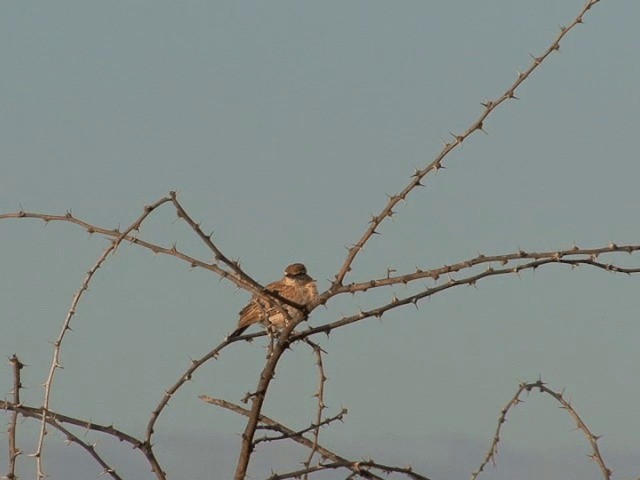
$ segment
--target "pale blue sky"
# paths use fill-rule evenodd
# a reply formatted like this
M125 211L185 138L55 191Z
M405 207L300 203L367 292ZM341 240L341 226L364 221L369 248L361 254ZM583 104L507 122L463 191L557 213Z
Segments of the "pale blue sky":
M429 163L450 131L464 131L480 112L479 102L498 96L529 63L578 12L583 1L448 1L256 2L78 1L5 3L0 21L0 127L3 149L0 180L0 210L60 213L70 209L79 217L104 227L129 224L147 204L175 189L191 215L212 231L219 246L263 283L279 277L287 263L303 260L323 290L345 257L344 246L355 242L389 195L403 188L414 168ZM319 341L326 350L328 415L348 407L347 423L322 431L326 446L345 447L354 459L374 453L380 462L413 465L433 479L469 475L488 447L500 408L513 394L519 381L543 377L553 388L565 389L594 432L604 435L600 447L621 463L609 465L620 475L639 475L624 455L639 442L639 278L554 266L520 276L489 279L472 288L453 289L413 307L342 329ZM381 277L387 269L433 268L477 255L562 248L638 242L640 235L637 188L640 177L636 141L640 125L639 1L603 1L519 91L520 101L506 104L484 124L489 135L476 135L446 160L447 169L427 179L428 188L415 192L360 256L350 279ZM96 276L73 321L73 332L66 340L51 404L55 409L141 434L152 409L192 358L201 356L231 331L249 295L203 271L190 271L184 263L124 245ZM24 401L39 406L52 346L76 288L107 242L69 225L13 220L0 222L0 355L18 354L29 367L23 371ZM166 470L175 478L227 478L235 463L234 451L244 422L200 402L196 396L205 393L237 401L254 386L264 357L263 341L233 345L180 392L158 424L158 445L205 443L203 465L167 451ZM552 475L572 478L551 456L567 450L581 466L588 447L564 412L548 399L535 396L515 412L507 426L503 459L539 455L538 463L522 460L519 478L534 478L541 461ZM300 429L312 422L317 375L309 349L298 344L282 363L265 413ZM143 227L142 237L208 258L206 250L166 206ZM408 293L399 288L364 297L337 299L309 319L313 326ZM110 458L137 479L148 472L120 446ZM269 475L268 458L256 461L253 479ZM2 395L11 390L9 368L0 369ZM33 471L26 456L21 458L25 478ZM51 465L51 479L70 478ZM88 476L98 472L88 460Z

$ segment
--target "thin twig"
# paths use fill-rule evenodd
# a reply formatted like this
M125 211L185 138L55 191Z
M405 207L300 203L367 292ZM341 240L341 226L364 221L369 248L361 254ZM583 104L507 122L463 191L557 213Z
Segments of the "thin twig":
M323 351L320 346L306 338L305 341L312 347L316 360L316 364L318 368L318 389L315 395L317 398L317 409L315 422L316 426L313 430L313 445L306 460L302 463L305 467L309 468L318 446L320 429L322 425L322 413L326 407L324 400L324 388L327 378L324 371L324 367L322 355ZM308 475L306 472L303 476L304 480L308 480Z

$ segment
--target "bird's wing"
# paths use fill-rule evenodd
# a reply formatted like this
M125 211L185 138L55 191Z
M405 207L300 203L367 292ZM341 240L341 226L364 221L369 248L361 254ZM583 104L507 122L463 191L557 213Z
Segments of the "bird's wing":
M248 305L247 305L239 312L240 318L238 324L238 328L244 328L255 323L258 323L265 319L270 315L279 311L277 307L273 306L270 306L268 302L260 297L254 296ZM278 281L279 282L274 282L266 286L266 290L274 292L281 296L286 298L290 287Z

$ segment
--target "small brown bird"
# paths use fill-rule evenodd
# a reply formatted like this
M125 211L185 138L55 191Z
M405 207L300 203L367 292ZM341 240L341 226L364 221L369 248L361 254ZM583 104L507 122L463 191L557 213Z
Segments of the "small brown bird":
M308 275L305 265L297 262L286 267L284 278L267 285L266 289L302 306L306 306L318 296L316 281ZM261 323L266 326L272 326L278 329L286 327L287 320L283 314L275 305L271 305L263 298L254 295L248 305L241 310L237 329L228 338L239 336L252 324ZM290 318L295 322L302 320L304 313L292 306L284 304L282 306L287 312Z

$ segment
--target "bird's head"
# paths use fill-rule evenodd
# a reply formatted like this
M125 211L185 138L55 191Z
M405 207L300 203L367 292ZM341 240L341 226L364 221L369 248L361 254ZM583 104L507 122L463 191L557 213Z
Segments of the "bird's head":
M301 278L307 276L307 270L304 264L300 263L294 263L286 267L285 272L285 276L291 278Z

